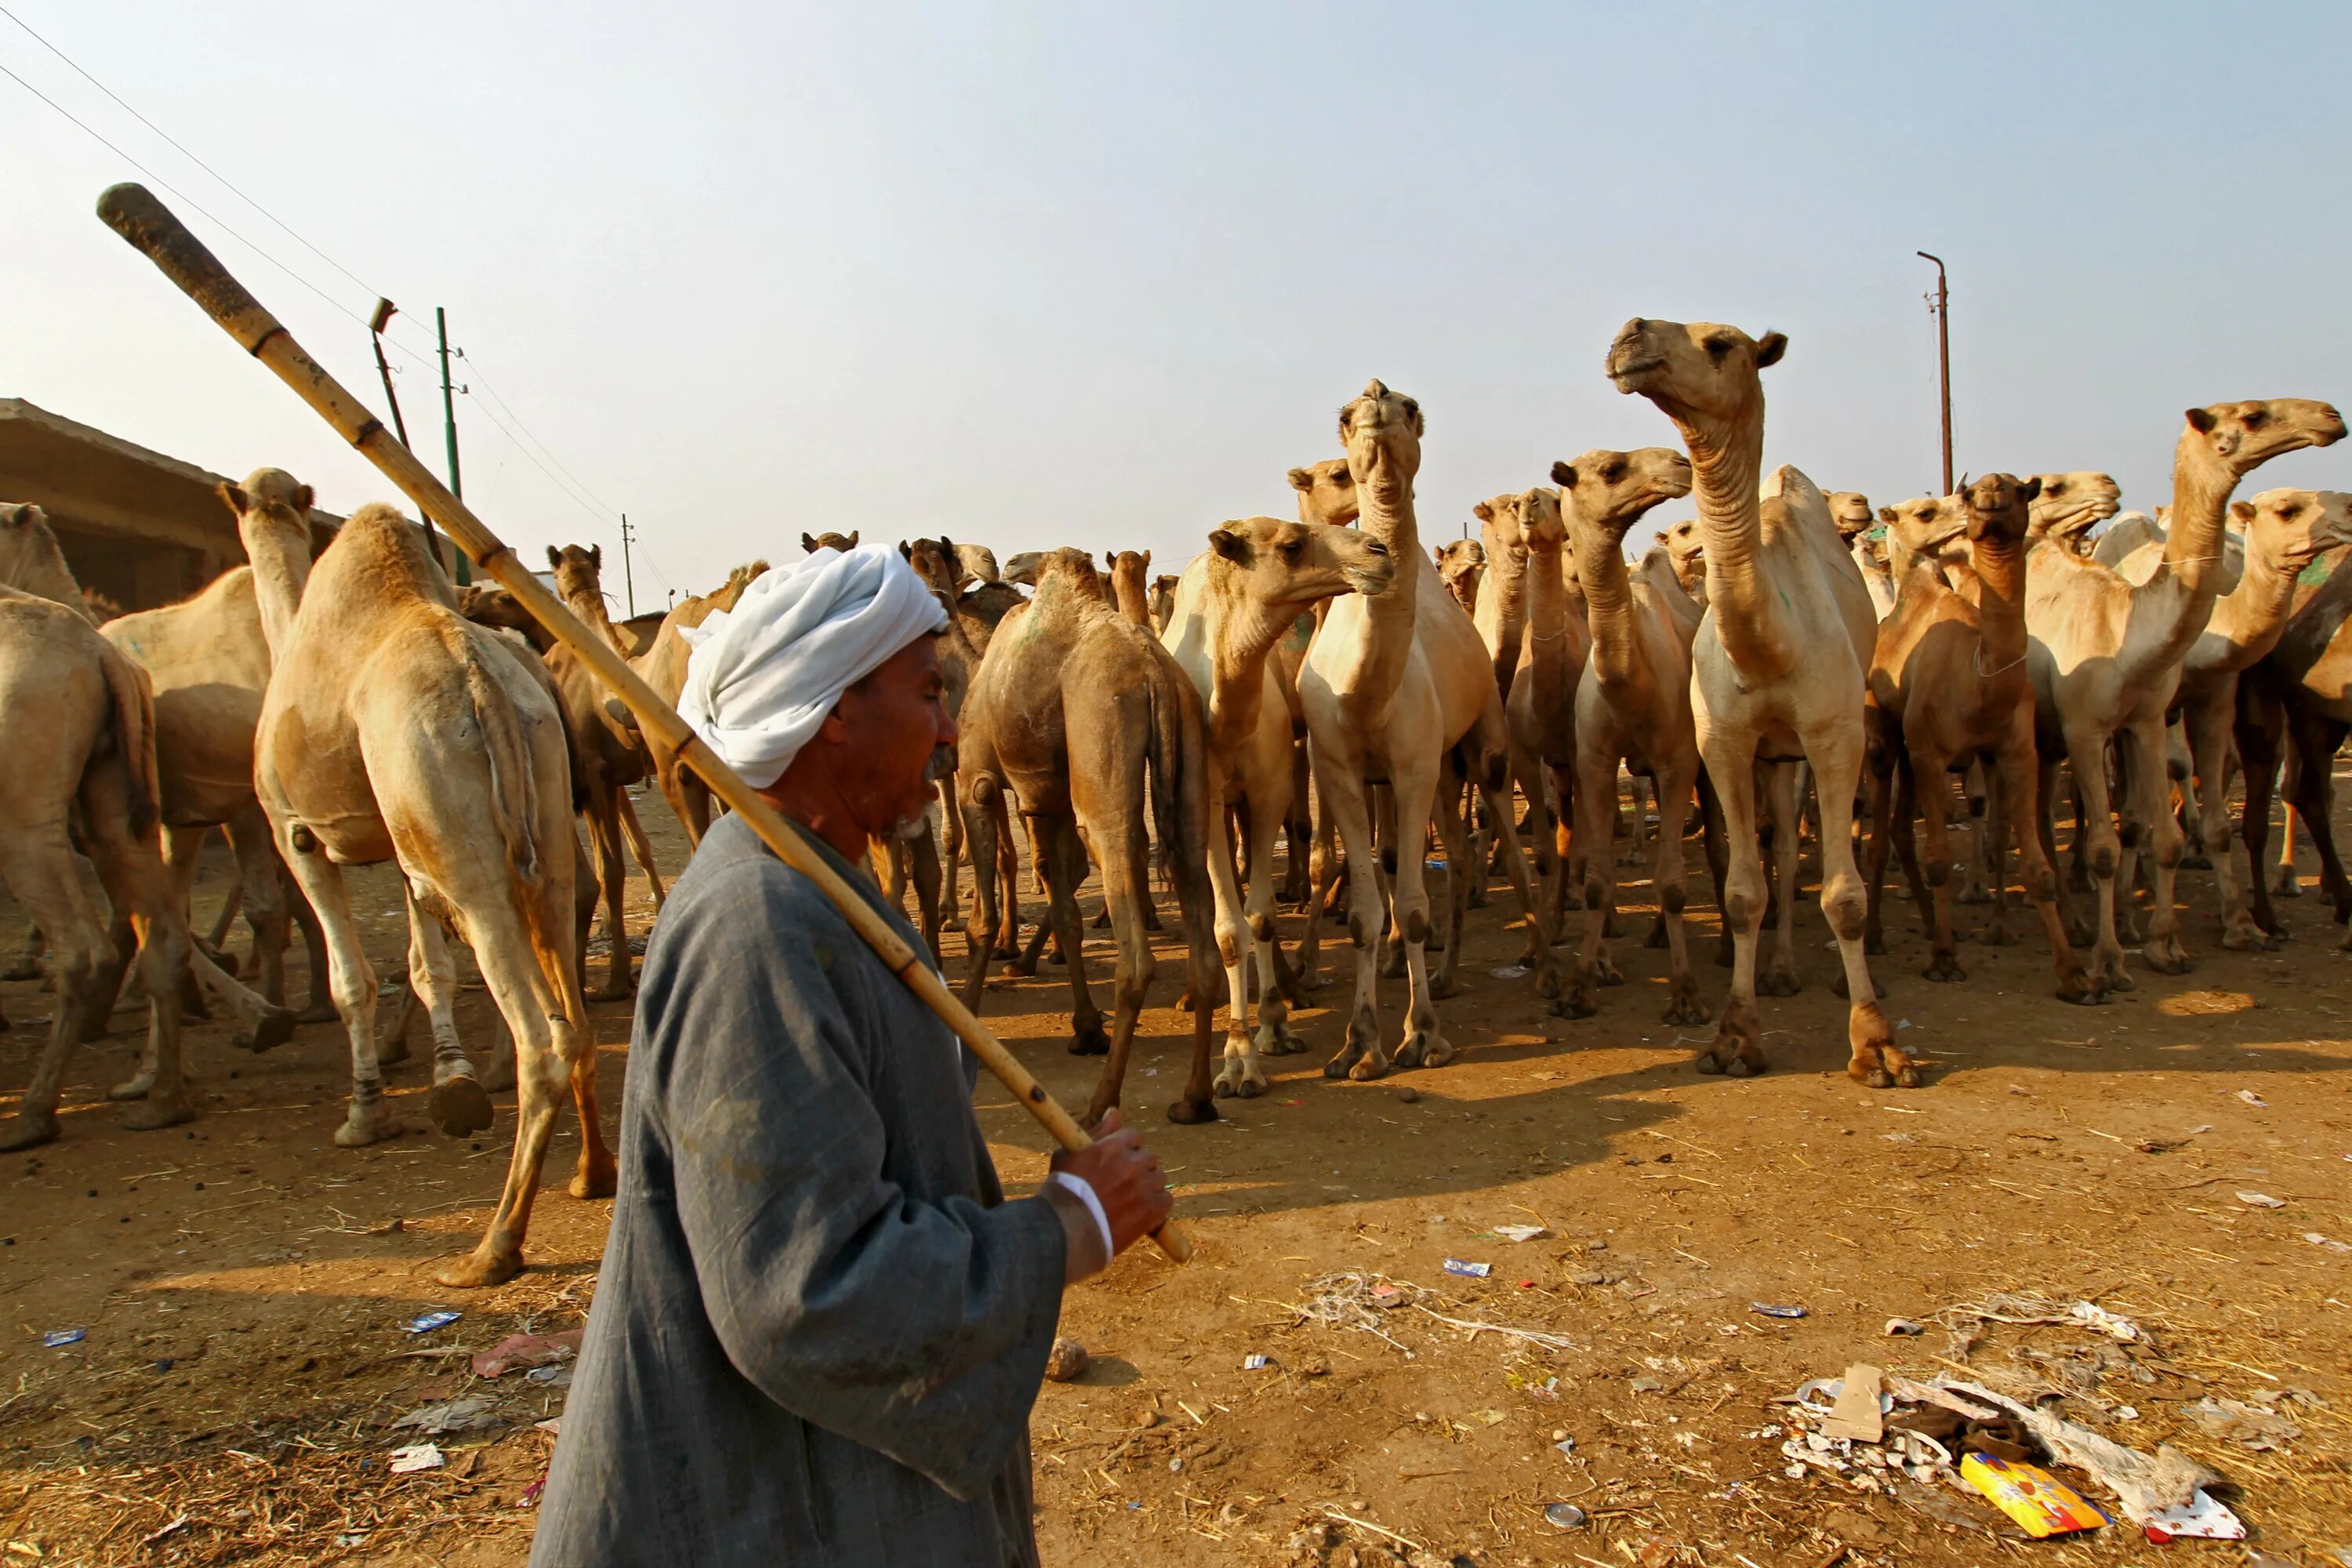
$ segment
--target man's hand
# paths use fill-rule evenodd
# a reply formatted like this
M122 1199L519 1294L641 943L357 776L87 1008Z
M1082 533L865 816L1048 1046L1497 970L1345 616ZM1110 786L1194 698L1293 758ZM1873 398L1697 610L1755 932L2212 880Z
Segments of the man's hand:
M1093 1131L1096 1142L1084 1151L1055 1152L1051 1162L1052 1168L1083 1179L1093 1188L1109 1225L1114 1255L1156 1229L1172 1211L1172 1202L1159 1157L1143 1143L1139 1132L1123 1128L1118 1111L1113 1109Z

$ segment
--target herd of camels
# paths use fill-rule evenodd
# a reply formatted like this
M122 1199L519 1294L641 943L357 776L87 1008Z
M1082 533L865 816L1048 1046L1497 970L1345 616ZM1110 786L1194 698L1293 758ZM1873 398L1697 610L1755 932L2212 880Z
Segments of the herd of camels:
M2174 877L2193 854L2212 867L2224 947L2274 944L2300 819L2342 921L2352 900L2328 828L2332 760L2352 721L2352 497L2290 489L2232 502L2240 479L2274 456L2345 436L2334 406L2288 398L2189 409L2162 521L2126 513L2106 474L1984 475L1952 494L1880 508L1764 461L1764 376L1789 344L1718 324L1631 321L1608 348L1606 375L1671 419L1682 447L1585 451L1535 487L1478 503L1481 539L1423 548L1415 501L1425 422L1416 400L1374 381L1339 411L1340 455L1289 471L1298 516L1226 521L1181 575L1152 577L1148 554L1059 549L1007 560L941 538L899 546L951 613L940 648L962 740L937 763L944 808L876 858L895 900L911 885L924 939L966 932L965 998L977 1005L992 960L1033 973L1049 942L1072 986L1074 1050L1108 1055L1091 1112L1117 1104L1169 888L1185 944L1193 1054L1174 1121L1213 1119L1217 1098L1265 1092L1267 1057L1305 1050L1289 1013L1318 984L1319 926L1343 912L1355 967L1343 1043L1324 1071L1360 1080L1453 1058L1437 1005L1458 990L1465 924L1497 865L1515 889L1533 986L1560 1017L1593 1016L1612 984L1618 868L1646 858L1671 970L1666 1022L1707 1021L1685 929L1685 834L1696 806L1732 977L1696 1068L1744 1077L1765 1068L1758 994L1793 994L1801 828L1812 830L1856 1081L1916 1087L1872 985L1888 857L1899 854L1931 944L1928 980L1959 981L1952 903L1990 904L1980 942L2005 942L2012 885L2039 916L2061 1000L2089 1005L2128 986L2126 943L2159 973L2187 968ZM300 1022L341 1021L352 1058L347 1148L392 1135L382 1068L403 1056L408 1006L430 1022L433 1121L452 1135L490 1125L489 1090L515 1083L518 1135L488 1231L443 1282L488 1285L516 1273L542 1162L567 1089L583 1128L574 1194L612 1192L586 1001L630 992L623 846L664 894L628 789L651 780L698 843L711 795L499 589L454 589L422 533L388 505L362 506L313 559L310 488L268 468L221 489L249 559L183 604L103 620L78 586L37 506L0 506L0 722L16 763L0 773L0 862L57 996L48 1038L0 1149L52 1139L68 1052L104 1031L134 960L150 1021L128 1125L158 1129L192 1116L178 1059L183 1004L222 1007L250 1050L280 1045ZM766 568L756 562L641 635L608 618L594 548L549 552L560 595L675 701L693 627ZM378 978L362 946L341 868L390 861L404 878L409 940L404 1016L378 1043ZM243 969L189 927L199 848L224 829L254 948ZM468 945L515 1046L476 1063L457 1036L451 936ZM1087 981L1078 887L1098 873L1117 954L1108 1030ZM1623 541L1648 512L1687 495L1697 511L1631 562ZM310 954L308 1010L289 1010L283 952L299 923ZM1024 942L1016 814L1047 912ZM2291 809L2276 886L2263 875L2276 779ZM2247 877L2231 871L2231 782L2242 770ZM1402 1037L1382 1033L1380 981L1406 982ZM602 902L609 959L591 993L587 939ZM1295 950L1276 934L1285 905L1310 911ZM2074 826L2063 871L2053 826L2064 792ZM1227 1017L1222 1057L1211 1041L1220 969Z

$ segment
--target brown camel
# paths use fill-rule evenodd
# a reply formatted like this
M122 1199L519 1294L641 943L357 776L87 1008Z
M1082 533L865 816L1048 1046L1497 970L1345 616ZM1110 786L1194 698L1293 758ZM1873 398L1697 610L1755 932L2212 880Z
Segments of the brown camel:
M713 612L731 610L750 584L770 568L762 558L736 568L720 588L707 595L692 595L676 605L667 614L647 652L631 661L637 673L673 708L683 692L691 650L683 632L698 626ZM710 818L710 792L700 778L680 765L678 753L656 737L644 737L658 787L694 844L698 847Z
M532 1201L566 1081L580 1110L583 1144L573 1194L608 1196L615 1173L597 1113L595 1051L579 984L573 900L576 849L562 715L525 649L458 615L454 594L414 529L392 508L373 502L353 513L301 582L309 539L293 540L275 510L226 486L255 572L274 667L256 740L256 785L283 855L327 930L334 997L350 1034L354 1092L338 1144L361 1147L394 1131L383 1097L374 1027L377 985L352 915L341 868L396 860L404 879L411 931L409 978L436 1022L433 1116L455 1136L488 1126L491 1107L453 1032L442 1034L456 977L443 927L467 940L516 1046L519 1094L516 1143L497 1211L477 1250L436 1277L453 1287L499 1283L518 1271Z
M1108 556L1107 569L1114 602L1119 612L1136 624L1150 629L1153 628L1149 593L1150 552L1120 551Z
M1481 525L1481 546L1485 563L1473 609L1475 625L1490 653L1498 691L1507 698L1518 664L1527 612L1527 578L1528 567L1528 523L1520 509L1521 496L1507 492L1476 503L1472 510Z
M2025 889L2041 917L2053 955L2060 1000L2086 1005L2105 1000L2105 990L2074 953L2057 907L2055 874L2036 834L2038 771L2023 606L2024 568L2030 507L2039 483L1994 473L1977 479L1958 498L1971 558L1972 598L1948 585L1931 570L1915 570L1905 578L1896 609L1879 628L1871 673L1868 715L1875 731L1872 763L1880 779L1871 854L1868 924L1873 951L1879 951L1880 898L1890 847L1901 849L1933 948L1925 976L1939 983L1966 980L1956 955L1951 916L1951 857L1945 835L1951 794L1946 773L1980 756L1999 777L1997 795L2020 847ZM1919 865L1910 844L1910 818L1915 801L1925 822L1925 889L1917 888Z
M802 536L802 544L805 552L813 554L820 550L830 549L845 552L858 547L861 531L853 531L845 535L835 531L825 531L813 536L805 532Z
M1486 565L1484 543L1480 541L1465 538L1435 546L1433 556L1439 575L1448 590L1465 611L1475 615L1478 594Z
M1350 868L1349 930L1357 953L1355 998L1344 1046L1325 1066L1326 1075L1376 1079L1391 1066L1441 1066L1455 1054L1441 1029L1433 1002L1454 992L1470 879L1450 875L1454 919L1442 968L1432 977L1425 960L1430 926L1423 845L1433 817L1449 867L1466 865L1466 833L1457 807L1464 768L1477 782L1495 821L1507 823L1507 734L1491 661L1472 621L1444 590L1419 541L1412 490L1425 421L1419 404L1374 380L1340 411L1339 423L1365 532L1386 545L1398 571L1395 584L1380 596L1352 595L1332 601L1299 677L1318 795L1335 822ZM1409 992L1405 1036L1393 1055L1382 1048L1377 1008L1378 957L1383 912L1403 948ZM1538 923L1538 984L1558 988L1549 919L1529 888L1527 868L1515 835L1503 834L1506 864L1528 918ZM1374 855L1368 785L1386 780L1394 858L1385 912Z
M666 894L651 845L635 816L626 788L645 781L651 770L648 752L637 730L591 668L567 647L560 646L543 655L562 703L571 763L572 793L588 824L610 949L605 983L591 994L593 1000L618 1000L631 994L633 962L625 918L626 871L622 860L623 837L650 885L657 910ZM608 613L601 585L601 546L567 546L547 550L558 594L577 618L626 657Z
M1385 545L1361 532L1259 517L1226 522L1210 535L1211 547L1182 574L1165 644L1205 703L1209 875L1216 903L1216 939L1225 972L1229 1005L1225 1056L1215 1080L1216 1094L1255 1096L1268 1087L1259 1054L1286 1054L1306 1048L1287 1025L1288 1003L1281 996L1273 849L1276 832L1291 815L1294 742L1272 655L1301 614L1338 594L1385 592L1396 575ZM1243 950L1245 931L1256 965L1260 1027L1252 1034ZM1248 836L1245 898L1227 823L1237 816Z
M1570 544L1559 492L1538 487L1492 504L1508 510L1519 545L1519 658L1504 700L1512 774L1528 803L1527 826L1536 846L1537 895L1549 927L1557 929L1565 902L1568 853L1561 840L1575 818L1575 698L1592 644L1581 603L1570 604L1567 584ZM1536 921L1528 923L1526 947L1517 965L1529 968L1539 963ZM1474 878L1481 863L1475 850L1468 858Z
M1605 368L1622 393L1643 395L1677 424L1692 458L1705 551L1708 608L1694 640L1693 709L1701 752L1723 809L1728 843L1723 913L1735 936L1734 982L1714 1040L1696 1059L1701 1071L1752 1072L1762 1068L1756 942L1767 905L1756 816L1759 763L1768 774L1776 804L1793 807L1793 763L1808 762L1817 784L1822 870L1822 908L1839 946L1849 1004L1849 1075L1874 1087L1916 1086L1918 1070L1897 1047L1873 990L1864 948L1867 898L1852 844L1852 811L1864 754L1863 701L1877 622L1859 571L1837 533L1822 494L1794 468L1779 468L1759 488L1766 407L1759 373L1780 359L1788 340L1775 331L1758 341L1731 326L1633 320L1612 343ZM1793 809L1777 809L1788 837L1778 946L1767 984L1775 994L1792 994L1798 983L1787 912L1795 901Z
M999 801L1009 785L1030 823L1073 990L1073 1054L1108 1054L1087 1121L1091 1122L1118 1103L1134 1029L1152 977L1153 959L1140 917L1150 846L1144 821L1147 773L1160 840L1170 852L1188 952L1188 989L1205 1004L1216 973L1207 858L1209 805L1200 700L1190 680L1148 631L1118 613L1087 552L1066 549L1045 552L1034 564L1035 597L1004 622L1005 636L993 639L965 700L958 765L967 834L976 865L995 863ZM1118 954L1112 1032L1107 1038L1087 981L1076 892L1088 868L1081 825L1098 856ZM1216 1118L1210 1068L1211 1006L1194 1009L1193 1060L1182 1095L1167 1111L1171 1121L1192 1123ZM964 984L966 1005L978 1006L989 961L988 944L974 942ZM995 883L980 877L983 930L994 924Z
M2119 932L2131 910L2116 888L2130 889L2143 846L2154 860L2155 907L2141 952L2151 970L2182 973L2190 960L2179 939L2173 885L2185 837L2168 803L2166 716L2179 688L2182 659L2206 627L2221 586L2219 564L2231 493L2243 475L2279 454L2340 440L2346 426L2335 407L2304 399L2224 403L2189 410L2176 450L2171 527L2160 565L2146 584L2135 585L2106 566L2058 549L2037 549L2029 554L2026 609L2042 757L2040 826L2045 855L2055 859L2050 801L2057 762L2068 761L2086 814L2090 868L2096 885L2096 924L2092 935L2091 970L2112 989L2130 989ZM2120 833L2109 795L2107 758L2112 745L2126 784Z
M916 837L886 846L889 867L888 894L894 901L902 897L905 881L913 880L923 933L937 957L940 931L969 928L961 914L957 866L965 843L952 752L946 752L933 770L945 787L945 841L942 845L927 814ZM937 645L949 714L958 718L983 655L953 612L961 570L957 546L948 540L918 540L900 543L901 555L950 612L950 624ZM1009 833L1000 833L998 873L1003 879L1009 929L998 932L998 955L1011 957L1018 952L1017 864Z
M1181 579L1179 575L1163 574L1152 578L1149 598L1151 620L1156 632L1163 635L1174 614L1175 593Z

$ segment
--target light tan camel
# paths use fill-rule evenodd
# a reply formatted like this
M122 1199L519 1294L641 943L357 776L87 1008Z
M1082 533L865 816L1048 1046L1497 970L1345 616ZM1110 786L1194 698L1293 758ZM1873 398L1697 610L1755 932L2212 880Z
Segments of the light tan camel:
M959 593L972 585L1002 582L996 555L989 546L969 543L957 543L952 549L961 573L956 587Z
M1439 575L1449 592L1466 612L1475 614L1478 593L1486 564L1483 542L1479 540L1463 539L1436 545L1433 554Z
M1446 593L1419 540L1412 492L1424 424L1420 405L1374 381L1341 410L1339 421L1365 532L1387 546L1398 577L1386 594L1334 599L1299 675L1318 795L1336 824L1350 869L1349 929L1356 952L1355 999L1344 1046L1325 1066L1326 1074L1371 1080L1394 1066L1443 1066L1455 1052L1441 1031L1433 1001L1452 993L1461 952L1469 878L1449 875L1454 907L1444 965L1433 978L1424 952L1430 929L1423 847L1433 816L1450 868L1466 865L1466 836L1458 808L1461 757L1497 823L1507 822L1507 736L1491 661L1471 619ZM1403 1039L1393 1055L1382 1049L1377 1009L1378 947L1383 910L1366 786L1386 781L1394 858L1385 911L1404 949L1409 1010ZM1558 986L1548 918L1533 893L1516 836L1502 835L1507 868L1529 919L1538 923L1539 978Z
M636 727L589 666L561 644L543 655L562 704L570 756L572 794L588 825L610 950L605 982L591 996L595 1000L618 1000L631 994L633 961L625 917L626 872L622 858L624 838L650 885L657 911L666 894L655 855L626 792L651 773L650 756ZM576 616L625 658L623 641L609 617L601 586L601 546L569 545L547 550L557 593Z
M1387 592L1397 574L1385 545L1362 532L1258 517L1227 522L1210 535L1211 549L1194 560L1178 583L1175 609L1162 641L1203 699L1209 798L1208 871L1216 903L1216 936L1229 997L1227 1040L1214 1090L1219 1096L1260 1094L1268 1087L1260 1054L1287 1054L1307 1048L1288 1026L1276 923L1274 841L1292 808L1294 738L1272 655L1300 616L1338 594ZM1245 935L1256 964L1259 1027L1252 1034L1243 945ZM1227 823L1236 816L1247 835L1245 898Z
M1296 737L1293 816L1285 830L1288 849L1285 879L1278 900L1294 905L1307 903L1322 881L1325 866L1338 862L1337 840L1328 816L1316 810L1305 714L1297 695L1298 672L1328 605L1320 604L1309 614L1301 616L1276 651L1277 671ZM1313 526L1353 526L1360 516L1353 479L1344 457L1286 470L1286 479L1296 493L1297 521ZM1298 984L1305 989L1319 989L1319 918L1308 922L1300 952Z
M631 662L638 674L672 707L676 706L685 685L691 648L683 633L700 625L713 612L731 610L746 588L770 567L761 558L734 569L721 587L708 595L690 595L668 610L647 652ZM644 737L658 787L696 847L709 827L711 793L700 778L680 765L678 753L657 737Z
M1757 940L1766 906L1756 817L1758 763L1775 773L1774 795L1785 798L1795 761L1810 763L1821 813L1822 908L1839 946L1849 1004L1849 1075L1874 1087L1916 1086L1918 1070L1896 1046L1874 995L1864 951L1867 895L1853 852L1852 809L1864 753L1863 702L1876 621L1858 569L1839 538L1822 493L1794 468L1779 468L1758 490L1766 409L1759 372L1782 357L1787 339L1775 331L1759 341L1730 326L1633 320L1608 351L1607 372L1621 392L1646 396L1677 424L1692 458L1705 551L1708 608L1694 639L1692 696L1699 749L1722 805L1728 840L1723 914L1736 942L1733 984L1714 1041L1698 1055L1700 1071L1755 1072L1764 1066L1758 1006ZM1785 915L1769 983L1777 994L1794 991L1797 979ZM1783 880L1783 910L1797 898L1793 874Z
M1163 635L1174 614L1176 590L1181 580L1178 574L1161 574L1152 579L1149 598L1151 621L1156 632Z
M2038 474L2031 477L2041 488L2032 505L2027 542L2029 549L2049 539L2074 554L2085 555L2092 552L2091 530L2117 514L2121 489L2112 476L2094 469Z
M2042 771L2039 823L2045 854L2055 859L2050 800L2057 762L2068 761L2086 814L2090 868L2096 886L2096 927L2089 967L2112 989L2133 988L2125 970L2116 887L2131 888L2136 856L2146 847L2154 859L2155 906L2142 949L2143 959L2158 973L2182 973L2190 961L2179 939L2173 884L2185 837L2166 800L2166 716L2179 687L2181 661L2206 627L2221 586L2217 567L2231 492L2243 475L2276 455L2341 439L2346 426L2334 407L2306 399L2225 403L2189 410L2176 450L2172 521L2161 564L2145 584L2133 585L2111 569L2058 549L2036 549L2028 556L2027 616ZM2111 806L2105 758L2112 742L2124 775L2123 833Z
M292 539L275 512L226 486L255 572L274 668L256 740L257 788L282 852L327 930L334 998L350 1033L354 1091L338 1144L361 1147L394 1131L383 1094L374 1029L376 982L353 920L341 867L397 860L404 881L411 933L409 976L432 1017L436 1040L432 1114L454 1136L488 1126L491 1107L447 1021L456 979L444 925L467 942L516 1046L519 1104L515 1146L498 1208L477 1250L436 1277L452 1287L499 1283L519 1271L531 1204L566 1081L580 1110L583 1148L572 1191L582 1197L610 1194L615 1173L597 1114L595 1048L579 984L572 896L576 849L562 712L522 648L460 616L452 590L413 529L393 508L371 502L352 515L301 583L309 539Z
M33 503L0 503L0 583L65 606L94 626L100 620L65 559L42 508Z
M1580 595L1571 603L1568 586L1572 557L1559 491L1539 487L1496 503L1498 511L1507 507L1522 550L1518 662L1504 699L1511 773L1528 804L1527 827L1536 847L1534 872L1539 903L1554 931L1562 918L1568 873L1567 833L1575 800L1576 696L1592 644ZM1540 965L1537 922L1531 921L1518 967ZM1468 858L1475 877L1481 864L1475 849ZM1609 791L1614 821L1614 782ZM1495 830L1509 832L1505 817Z
M1566 525L1580 564L1592 647L1576 693L1573 878L1583 883L1585 921L1578 962L1554 1013L1572 1019L1593 1016L1596 988L1623 983L1606 949L1607 921L1616 904L1616 858L1610 850L1620 764L1653 781L1658 813L1653 878L1670 956L1671 976L1664 1022L1680 1026L1705 1023L1709 1016L1699 999L1684 927L1685 890L1684 827L1696 791L1700 793L1711 869L1720 904L1723 841L1711 786L1705 780L1691 710L1689 659L1702 611L1676 581L1669 550L1662 544L1647 553L1638 573L1629 572L1622 549L1626 532L1650 507L1691 489L1691 468L1681 452L1651 447L1630 454L1600 448L1553 467L1550 477L1564 488Z
M1850 548L1855 541L1876 523L1876 515L1864 492L1832 491L1825 498L1832 521L1842 540Z
M1485 561L1473 609L1473 620L1490 654L1498 691L1507 699L1518 665L1527 615L1527 582L1528 564L1527 521L1520 510L1521 496L1507 492L1474 504L1472 511L1481 523L1481 552Z
M1703 611L1706 605L1705 535L1696 518L1684 520L1661 530L1656 542L1667 552L1667 558L1678 584Z
M1035 597L1004 622L1005 636L993 639L964 702L958 766L968 837L976 865L994 864L999 816L993 808L1010 785L1033 828L1073 992L1073 1054L1108 1054L1087 1118L1090 1123L1118 1103L1137 1020L1155 968L1141 918L1150 845L1144 822L1147 774L1160 841L1170 851L1188 957L1188 987L1195 997L1193 1058L1182 1096L1167 1110L1171 1121L1194 1122L1216 1119L1210 1067L1211 986L1216 971L1207 851L1209 806L1200 700L1189 679L1150 633L1118 613L1087 552L1066 549L1045 552L1034 564ZM1087 980L1076 893L1088 868L1081 823L1098 857L1118 951L1112 1032L1107 1038ZM989 960L988 944L973 942L965 981L965 1005L977 1007ZM994 923L994 883L980 877L983 930Z
M952 750L944 748L934 764L934 777L945 786L944 843L928 812L914 836L885 845L889 868L887 897L897 902L909 879L914 885L922 932L937 958L940 931L970 929L961 911L959 861L965 843ZM943 700L950 715L959 716L983 655L953 612L958 577L958 547L946 540L917 540L900 542L900 553L950 613L949 626L938 640L938 656L943 678ZM1000 833L998 873L1002 879L1008 929L999 933L998 955L1010 957L1018 952L1017 863L1009 833Z
M2232 734L2237 717L2240 674L2272 653L2285 631L2302 574L2323 555L2352 542L2352 524L2336 493L2281 489L2231 506L2233 517L2243 512L2243 574L2216 599L2205 628L2184 654L2174 709L2192 759L2190 803L2197 826L2195 843L2206 852L2216 876L2225 948L2242 951L2275 945L2252 919L2246 891L2238 883L2232 858L2227 789L2236 763ZM2130 553L2117 569L2127 583L2145 584L2164 565L2164 545L2153 542Z
M1108 555L1106 565L1114 602L1118 610L1131 621L1149 629L1152 627L1149 592L1150 552L1120 551Z
M2352 548L2326 553L2304 573L2288 626L2271 654L2242 675L2235 739L2246 775L2242 832L2255 876L2249 879L2253 921L2266 934L2284 936L2270 899L2302 894L2294 878L2292 835L2301 822L2320 861L2320 887L2339 923L2352 916L2352 882L2347 882L2331 830L2334 760L2352 725ZM2259 873L2265 854L2273 779L2287 808L2278 889L2265 888ZM2352 500L2340 491L2300 492L2329 513L2341 512Z
M1896 611L1879 627L1870 678L1869 716L1874 731L1872 763L1879 776L1876 819L1871 847L1869 931L1874 943L1880 926L1880 898L1890 848L1900 848L1933 946L1925 976L1939 983L1966 980L1956 955L1951 914L1951 856L1945 837L1951 795L1947 773L1981 756L1998 774L2000 799L2020 847L2025 889L2042 920L2055 965L2059 999L2082 1005L2105 1001L2105 991L2072 949L2056 902L2055 874L2036 834L2038 769L2023 604L2029 510L2039 482L1995 473L1977 479L1958 498L1961 531L1970 549L1972 597L1948 586L1933 570L1915 570L1906 577ZM1915 800L1925 821L1925 888L1910 839L1910 820Z

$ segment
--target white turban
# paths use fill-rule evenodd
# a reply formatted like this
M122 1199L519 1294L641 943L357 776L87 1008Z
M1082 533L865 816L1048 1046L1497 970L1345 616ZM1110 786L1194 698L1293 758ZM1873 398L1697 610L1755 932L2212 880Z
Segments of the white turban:
M678 711L691 729L755 789L769 786L785 771L848 689L919 637L944 629L948 614L929 588L893 548L877 542L845 552L822 549L791 568L768 572L750 584L732 611L716 612L682 634L692 648Z

